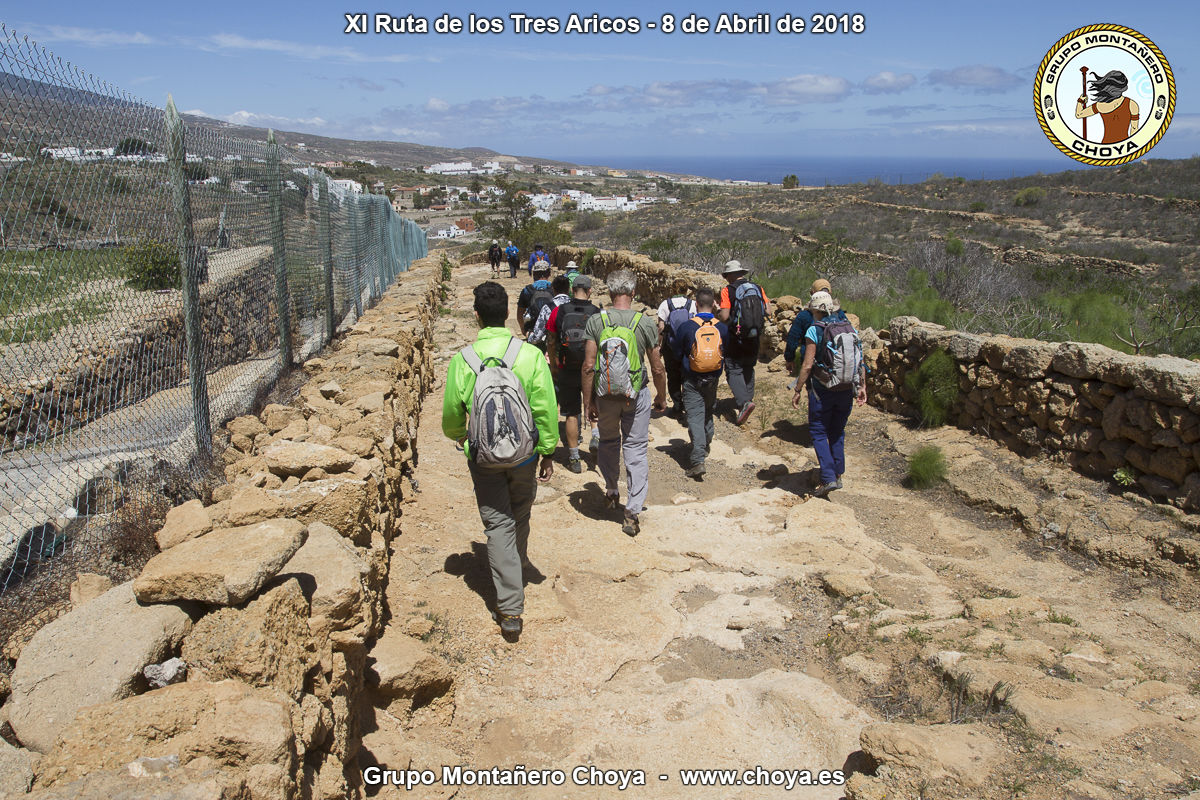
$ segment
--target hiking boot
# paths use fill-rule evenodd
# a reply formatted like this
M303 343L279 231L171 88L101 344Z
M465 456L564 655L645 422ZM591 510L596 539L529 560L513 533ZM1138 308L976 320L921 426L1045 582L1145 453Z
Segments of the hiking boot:
M697 464L699 465L694 465L685 470L685 476L691 478L698 478L704 475L706 471L704 464Z
M583 470L581 459L577 457L573 458L570 458L567 464L567 469L573 473L580 474Z
M736 417L735 424L739 426L743 425L755 408L755 404L753 401L749 401L741 409Z
M606 508L611 510L616 509L619 505L619 494L606 494L605 501Z
M520 615L507 615L499 612L497 615L501 633L504 638L512 643L518 640L523 628L523 623Z
M837 481L833 482L823 483L817 486L813 491L813 496L824 498L833 490L841 488Z
M632 537L636 536L640 531L640 525L637 515L631 515L627 513L625 516L622 528L622 532Z
M837 489L839 490L843 488L843 484L840 475L835 481L833 485L833 489Z
M598 434L593 434L590 441L589 448L590 452L597 452L599 448L600 443L600 439Z

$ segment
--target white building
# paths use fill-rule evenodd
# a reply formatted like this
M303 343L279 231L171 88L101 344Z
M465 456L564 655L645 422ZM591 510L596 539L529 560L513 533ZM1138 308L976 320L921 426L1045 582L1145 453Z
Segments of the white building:
M624 212L637 210L638 206L637 201L632 201L624 197L589 197L579 200L578 209L582 211Z
M427 173L450 175L463 175L470 174L473 170L473 163L469 161L461 162L441 162L433 164L426 168Z
M455 223L451 223L447 225L439 225L431 227L427 233L435 238L444 239L451 239L466 235L467 231L460 228Z
M350 179L339 179L330 181L331 185L337 189L341 195L348 193L359 194L363 194L363 187L361 183Z

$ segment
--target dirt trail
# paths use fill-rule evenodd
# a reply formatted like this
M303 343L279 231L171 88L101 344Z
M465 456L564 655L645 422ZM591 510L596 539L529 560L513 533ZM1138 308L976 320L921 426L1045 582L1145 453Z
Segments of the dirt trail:
M440 382L420 426L419 497L405 511L402 537L396 540L388 596L391 626L420 637L455 673L452 692L400 717L377 707L363 757L393 769L440 769L443 764L561 769L568 774L563 787L383 789L380 796L489 798L618 796L617 787L575 787L570 772L577 766L644 770L647 786L628 791L656 797L843 797L846 786L689 788L681 785L679 769L710 767L866 771L851 780L856 797L1157 797L1176 796L1200 784L1200 702L1194 693L1200 628L1192 607L1193 574L1161 576L1115 570L1022 530L1010 516L980 511L948 490L919 493L902 486L902 453L929 439L941 444L955 467L993 458L997 475L1009 464L993 448L960 431L914 432L874 409L856 408L850 424L846 486L829 501L806 498L813 458L799 412L787 407L786 376L760 368L760 407L742 430L721 418L704 482L683 478L687 430L667 416L651 422L651 492L638 538L622 535L618 516L603 510L601 482L590 455L580 476L559 467L533 511L524 635L517 644L504 643L489 615L493 594L482 529L462 455L440 432ZM470 289L489 273L483 266L457 268L436 337L439 367L475 335ZM1077 476L1046 465L1056 491L1089 489ZM524 277L506 282L514 304ZM865 725L871 756L859 750Z

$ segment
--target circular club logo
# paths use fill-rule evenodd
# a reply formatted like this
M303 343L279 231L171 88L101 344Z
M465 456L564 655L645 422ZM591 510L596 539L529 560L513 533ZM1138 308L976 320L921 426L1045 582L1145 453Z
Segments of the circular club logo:
M1153 148L1164 135L1171 120L1176 102L1175 80L1167 60L1153 42L1135 30L1120 25L1100 24L1076 29L1057 41L1038 67L1034 91L1036 113L1044 133L1060 151L1081 162L1093 165L1118 165L1137 159Z

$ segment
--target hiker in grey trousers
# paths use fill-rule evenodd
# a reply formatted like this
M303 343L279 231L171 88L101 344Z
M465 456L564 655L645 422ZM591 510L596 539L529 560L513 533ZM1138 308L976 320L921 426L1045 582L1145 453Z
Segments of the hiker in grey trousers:
M589 420L598 422L600 435L598 467L605 483L606 502L611 509L619 505L618 474L620 458L624 456L628 497L626 501L622 531L634 537L640 530L639 515L643 509L648 490L649 468L648 456L649 424L652 410L664 411L666 407L666 373L659 349L659 335L654 314L639 316L631 307L637 280L631 271L621 270L609 275L606 280L612 304L606 313L611 324L633 329L642 369L634 378L638 388L634 398L596 396L598 355L604 323L601 314L591 315L585 328L586 348L582 369L584 412ZM655 395L651 402L647 367L652 373Z

